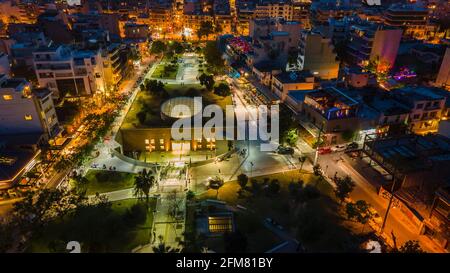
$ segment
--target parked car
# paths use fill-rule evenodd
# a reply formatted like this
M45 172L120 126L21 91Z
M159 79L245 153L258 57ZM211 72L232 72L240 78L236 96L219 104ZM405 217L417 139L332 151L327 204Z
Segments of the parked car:
M320 155L328 154L332 152L332 151L331 147L323 147L319 148L319 151L318 151Z
M294 154L294 149L292 147L288 147L280 146L277 149L277 153L282 154L290 154L290 155Z
M346 145L337 145L333 147L332 150L333 152L337 152L344 151L346 149Z

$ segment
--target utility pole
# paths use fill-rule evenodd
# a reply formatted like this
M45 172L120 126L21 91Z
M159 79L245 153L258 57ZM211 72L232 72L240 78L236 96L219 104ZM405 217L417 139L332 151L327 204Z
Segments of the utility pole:
M319 150L321 138L322 130L323 132L324 122L322 122L321 127L319 131L319 132L317 140L317 145L315 155L314 162L313 166L316 166L317 164L319 154Z
M397 179L396 179L395 175L395 171L394 170L393 177L393 181L390 194L391 194L388 205L383 221L380 231L380 234L382 234L384 230L387 219L392 203L394 196L394 191Z

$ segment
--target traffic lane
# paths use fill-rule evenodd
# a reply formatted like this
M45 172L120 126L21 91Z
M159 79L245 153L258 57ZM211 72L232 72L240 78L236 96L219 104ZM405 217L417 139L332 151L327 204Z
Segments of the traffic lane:
M349 167L347 167L345 162L340 161L336 162L342 154L342 152L338 153L334 153L320 156L319 161L323 169L325 170L325 166L328 166L328 170L326 173L329 177L333 177L336 172L338 177L342 177L348 175L352 178L355 183L355 187L349 197L354 201L359 200L363 200L369 203L383 219L386 212L388 201L379 196L377 192L374 189L372 185L359 174L358 174ZM401 245L408 240L419 240L421 236L417 233L419 232L403 214L398 208L391 208L389 215L387 219L384 232L389 235L393 232L396 238L398 245Z

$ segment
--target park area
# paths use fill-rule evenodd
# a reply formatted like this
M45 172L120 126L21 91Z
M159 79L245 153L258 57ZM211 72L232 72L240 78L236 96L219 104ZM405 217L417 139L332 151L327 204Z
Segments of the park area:
M150 199L148 203L137 199L129 199L125 200L103 203L96 205L87 205L81 207L59 219L55 219L46 226L41 232L35 233L26 252L37 253L60 252L66 252L66 244L70 241L77 241L81 243L81 248L82 252L113 252L128 253L140 246L147 244L151 241L151 232L153 221L153 211L156 205L156 199Z
M134 184L135 179L135 174L131 173L111 171L101 170L89 170L84 177L76 180L72 180L72 186L74 186L81 190L86 191L86 195L94 195L97 193L102 193L115 191L125 189L132 188Z
M167 95L162 96L154 92L142 91L139 92L124 120L121 129L147 128L156 127L170 127L174 121L168 120L163 120L161 117L161 106L166 99L182 96L192 97L201 96L204 106L212 103L217 104L225 109L225 105L232 105L232 101L230 96L223 97L217 95L212 92L207 90L199 84L164 84L164 91Z
M245 234L248 242L247 252L264 252L283 242L264 226L265 219L270 218L274 220L289 234L294 238L299 240L307 252L358 252L361 239L351 229L342 214L342 208L334 196L332 187L322 178L309 173L296 170L252 178L243 186L236 181L231 181L224 184L218 191L211 189L196 196L196 200L200 201L210 199L216 199L227 202L230 206L244 209L239 209L235 212L236 222L236 229ZM209 240L209 247L218 247L217 238Z
M157 66L151 76L152 78L163 79L172 79L172 80L176 79L176 78L178 71L178 64L176 63L165 63L157 65Z

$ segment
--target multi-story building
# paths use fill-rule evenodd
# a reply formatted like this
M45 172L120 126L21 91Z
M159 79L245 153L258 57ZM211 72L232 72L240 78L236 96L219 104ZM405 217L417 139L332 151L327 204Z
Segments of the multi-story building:
M233 18L231 14L230 1L228 0L215 0L213 6L214 19L214 23L215 25L220 27L221 31L220 33L232 33L232 28Z
M54 9L50 9L39 15L37 21L38 25L42 28L45 35L51 39L54 43L69 44L75 40L69 27L69 21L66 14L62 11Z
M392 90L394 97L410 108L409 124L410 130L417 134L426 134L428 133L437 132L442 113L445 107L446 97L439 94L433 91L433 88L420 86L418 87L406 87L399 89Z
M302 113L313 124L318 128L322 130L325 144L330 145L346 141L342 136L342 132L351 131L353 132L359 129L358 118L359 102L337 88L332 87L322 89L307 93L304 98Z
M24 66L28 67L32 67L33 63L33 51L42 46L48 45L48 41L42 32L17 32L11 35L11 39L14 41L10 48L11 54L11 61L13 66L19 67Z
M420 233L428 236L445 250L450 251L450 229L449 231L450 223L450 186L444 186L437 190L431 208L429 216L425 219L423 227Z
M427 26L428 24L429 10L417 4L399 4L393 4L385 11L384 18L384 23L387 25L402 28L404 29L403 36L411 36L417 38L422 39L426 38Z
M313 26L327 25L329 18L333 18L338 20L347 17L351 16L355 13L357 9L349 5L341 5L337 6L336 3L330 3L314 2L311 7L311 19Z
M32 91L31 84L24 79L14 78L10 79L4 75L0 75L0 135L19 134L27 134L40 133L44 134L49 138L55 136L59 131L59 125L52 99L50 91L41 89Z
M244 35L247 36L249 32L249 26L250 22L253 18L254 11L256 7L256 3L252 1L248 0L235 0L237 12L237 31L240 35Z
M296 72L292 71L290 72L285 72L273 75L272 79L271 90L276 96L280 98L280 101L285 101L288 95L289 91L296 90L314 90L314 78L312 74L308 71L298 71Z
M175 14L175 1L169 0L171 1L163 0L155 0L149 2L148 14L149 16L149 23L152 29L164 29L173 27L178 28L182 26L182 18L180 14Z
M22 23L31 24L35 23L38 15L42 12L40 6L30 1L14 1L10 0L8 1L0 1L0 18L3 22L12 23Z
M45 87L52 91L55 97L68 97L91 96L98 92L104 92L105 88L103 78L103 70L102 59L99 51L76 51L64 46L59 46L53 45L48 47L41 47L33 53L34 67L38 81L40 87Z
M301 36L298 48L298 57L297 62L300 70L307 70L312 71L313 75L327 80L331 79L335 79L338 77L339 67L339 62L330 39L324 37L319 33L305 30L301 32Z
M2 52L0 52L0 74L9 75L10 73L10 64L9 60L8 55Z
M130 23L126 23L124 27L125 37L129 39L149 39L150 37L150 30L148 25L144 24L139 24L128 22Z
M436 87L440 87L446 89L450 91L450 48L449 46L446 50L436 79L435 84Z
M123 58L125 47L120 44L115 43L110 45L102 51L103 67L104 72L103 76L104 76L105 87L107 92L111 92L117 89L117 87L121 80L126 77L128 73L127 58Z
M366 136L362 150L364 161L377 170L377 174L383 172L376 181L382 186L378 194L386 196L382 193L390 192L393 188L394 200L399 211L415 225L417 234L422 233L432 236L434 232L444 248L448 247L442 237L441 231L447 232L447 229L442 230L440 225L443 219L426 219L440 216L435 213L441 213L448 218L448 210L435 198L437 189L448 186L450 155L450 139L440 135L431 135L421 136L413 134L399 135L391 135L375 134ZM440 207L432 207L434 199L435 205ZM448 225L448 220L443 222ZM430 205L432 214L430 217Z
M292 21L294 14L294 8L290 0L260 0L256 5L254 12L254 18L282 18L288 21Z
M395 131L400 131L407 126L409 120L410 110L407 106L402 103L383 91L382 93L368 94L363 102L369 107L375 111L376 115L373 116L367 115L368 117L373 119L373 127L369 129L375 129L375 132L380 133L385 133ZM366 117L362 116L361 121Z
M302 0L300 1L294 1L292 5L293 5L293 13L292 20L295 21L299 22L302 24L302 28L307 29L311 29L310 14L311 1L309 0Z
M362 66L366 65L371 61L376 63L377 69L382 70L389 69L394 65L401 39L402 33L402 29L380 25L361 22L357 24L353 24L350 28L350 40L347 46L347 53L351 62L354 64Z
M213 9L212 2L205 0L185 0L183 8L183 16L184 28L189 30L193 35L198 30L202 22L214 22Z

